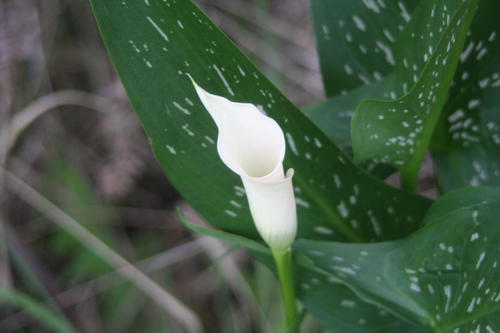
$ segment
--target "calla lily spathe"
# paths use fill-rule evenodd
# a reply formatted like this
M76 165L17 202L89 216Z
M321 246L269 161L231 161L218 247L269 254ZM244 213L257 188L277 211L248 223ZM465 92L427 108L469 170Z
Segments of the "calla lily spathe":
M217 149L220 157L226 166L241 177L246 193L250 209L255 225L261 236L272 249L281 250L287 250L295 238L297 226L296 209L292 180L294 169L289 169L285 175L282 165L286 149L284 134L277 122L264 114L254 104L233 102L223 97L208 93L194 82L191 78L199 98L213 119L218 129Z

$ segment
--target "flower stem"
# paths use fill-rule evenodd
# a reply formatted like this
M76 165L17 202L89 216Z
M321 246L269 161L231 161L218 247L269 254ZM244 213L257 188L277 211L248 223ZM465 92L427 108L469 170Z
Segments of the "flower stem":
M272 252L276 265L280 282L285 312L286 328L288 332L296 323L298 315L297 308L295 290L294 280L292 268L292 253L290 249L284 251L272 249Z

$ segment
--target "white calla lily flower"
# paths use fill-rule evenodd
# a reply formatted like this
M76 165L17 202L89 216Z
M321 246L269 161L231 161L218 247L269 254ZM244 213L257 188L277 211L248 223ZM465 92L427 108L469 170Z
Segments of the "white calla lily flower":
M227 167L240 176L244 185L250 209L255 225L261 236L272 249L281 250L287 250L295 238L297 226L296 209L292 180L294 169L289 169L285 176L283 164L286 146L283 132L277 122L264 114L254 104L233 102L223 97L211 94L200 87L191 79L199 98L213 119L218 129L217 149L220 157Z

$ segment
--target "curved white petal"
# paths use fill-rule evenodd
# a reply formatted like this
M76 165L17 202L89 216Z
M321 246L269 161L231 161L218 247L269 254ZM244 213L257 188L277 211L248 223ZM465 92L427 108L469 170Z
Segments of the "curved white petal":
M193 81L198 95L203 104L217 125L219 132L217 144L218 153L225 164L233 171L241 176L274 180L284 179L282 164L285 152L285 141L283 133L279 125L271 118L265 115L253 104L232 102L223 97L208 93Z
M294 173L294 169L289 169L285 178L281 181L267 182L256 181L255 179L242 177L242 179L246 192L252 216L257 229L262 237L270 247L280 250L284 250L288 249L295 238L297 227L296 207L292 182L292 178Z
M285 153L285 140L283 132L277 122L264 114L254 104L233 102L223 97L211 94L200 87L191 79L201 101L217 125L218 131L217 149L221 159L231 170L241 176L247 195L252 216L259 232L265 241L272 247L285 249L289 247L295 236L296 230L296 210L292 182L293 170L289 170L286 178L282 165Z

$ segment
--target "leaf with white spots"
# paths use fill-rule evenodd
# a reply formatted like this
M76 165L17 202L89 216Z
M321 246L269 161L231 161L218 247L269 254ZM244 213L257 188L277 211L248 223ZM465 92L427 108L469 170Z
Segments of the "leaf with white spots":
M340 0L336 1L326 0L311 0L311 9L322 75L327 96L333 96L380 79L394 70L395 62L393 54L394 45L401 31L406 25L411 12L418 2L417 0L382 1L378 0Z
M373 304L366 302L348 288L339 280L301 267L297 275L298 282L297 285L299 297L306 310L313 314L325 327L332 329L336 332L349 333L421 333L426 332L407 322L402 320L385 310ZM313 255L321 255L321 253L317 253Z
M455 333L495 333L500 332L500 311L480 318L457 328L450 332Z
M233 100L263 106L263 111L278 122L285 133L287 150L284 167L295 169L294 188L297 200L298 226L298 238L364 242L397 239L409 235L421 226L423 216L431 204L430 200L392 188L352 164L348 156L342 152L265 78L258 70L206 16L189 1L161 0L150 0L148 4L130 0L113 1L91 0L92 4L105 44L124 85L130 100L146 132L157 160L172 183L185 199L207 220L222 231L227 240L236 240L229 233L260 242L249 212L248 205L240 178L223 165L216 150L217 128L200 102L186 73L190 74L198 83L210 92ZM148 52L142 52L142 45L148 45Z
M345 94L336 96L308 107L302 108L302 112L335 143L340 147L344 149L351 149L351 120L357 105L367 98L390 98L387 94L394 78L394 75L389 75L382 80L374 82L368 85L361 86L350 91Z
M445 191L464 186L477 186L481 185L500 186L500 46L499 42L500 26L498 15L500 4L497 0L484 0L479 3L479 7L463 50L460 57L460 64L455 75L454 84L450 91L450 97L444 109L432 147L438 178L441 188Z
M296 266L296 282L298 295L307 310L317 317L324 326L339 330L344 333L399 333L403 331L407 333L422 333L419 329L403 321L373 304L365 302L338 280L329 278L310 269L309 264L303 262L299 259ZM178 210L179 217L183 224L192 231L216 238L234 245L245 247L272 270L275 269L269 248L262 244L248 238L217 230L206 228L189 222L182 211ZM313 255L323 255L318 252Z
M396 74L403 96L393 100L366 100L359 104L352 118L352 143L355 160L360 161L371 160L390 164L402 170L414 173L419 168L429 144L447 96L471 22L477 7L477 0L447 0L445 1L422 1L413 13L413 18L399 37L396 49Z
M311 106L301 109L303 113L331 139L334 143L348 154L352 155L352 151L350 133L351 122L352 116L358 104L363 100L367 98L389 98L390 89L395 77L394 75L389 75L382 80L374 82L368 85L361 86L342 95L336 96ZM363 168L382 179L384 179L396 171L393 167L387 165L371 163L361 165Z
M336 278L346 284L359 295L380 305L391 312L416 324L436 332L445 332L500 310L500 285L497 280L500 275L500 225L497 220L500 209L500 188L465 188L446 195L435 203L424 220L425 226L407 238L395 241L369 244L349 244L333 242L301 240L296 243L296 249L311 259L317 267L328 276ZM474 203L474 196L485 199ZM320 257L312 253L324 253ZM466 204L460 206L460 201Z
M430 200L391 188L353 165L345 155L266 79L234 45L198 8L188 1L173 1L151 0L148 5L143 2L92 0L92 5L106 45L132 103L145 129L159 163L172 183L193 207L209 221L223 230L255 239L259 239L252 221L240 179L220 162L216 149L217 128L199 100L186 73L190 75L209 92L237 101L263 106L263 110L280 124L286 136L287 151L284 167L295 169L294 183L297 200L299 237L345 241L367 241L396 239L409 234L419 227L424 213L430 205ZM135 47L148 44L148 52L137 53ZM144 56L154 67L144 65Z

